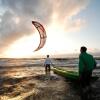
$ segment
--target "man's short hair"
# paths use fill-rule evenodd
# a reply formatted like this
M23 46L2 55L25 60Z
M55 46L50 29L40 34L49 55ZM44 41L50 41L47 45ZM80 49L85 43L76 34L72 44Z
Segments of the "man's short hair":
M84 46L82 46L81 49L82 52L86 52L87 50L88 49Z

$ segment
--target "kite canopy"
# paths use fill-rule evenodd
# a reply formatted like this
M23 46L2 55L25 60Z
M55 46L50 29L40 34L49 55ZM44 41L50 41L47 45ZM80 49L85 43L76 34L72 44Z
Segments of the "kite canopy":
M44 28L39 22L33 21L32 22L32 23L36 28L38 31L40 35L40 41L39 46L33 51L37 51L41 49L41 47L42 49L45 44L46 40L47 35L46 37L46 32Z

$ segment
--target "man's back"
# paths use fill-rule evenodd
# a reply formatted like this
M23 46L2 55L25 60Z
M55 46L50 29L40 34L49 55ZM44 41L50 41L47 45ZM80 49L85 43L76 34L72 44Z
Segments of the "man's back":
M50 58L46 58L46 59L44 63L45 64L51 64L51 62Z
M84 70L85 67L88 71L92 71L93 67L94 67L95 61L92 55L89 54L85 52L83 53L81 53L79 57L79 73L80 71L82 73Z

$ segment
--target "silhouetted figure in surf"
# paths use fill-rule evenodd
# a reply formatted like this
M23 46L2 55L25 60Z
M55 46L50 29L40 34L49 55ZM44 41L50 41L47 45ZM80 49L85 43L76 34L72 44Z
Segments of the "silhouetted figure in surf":
M96 62L92 55L91 55L86 52L87 50L87 48L83 46L83 47L80 48L80 52L81 52L79 56L79 73L80 81L80 85L82 89L82 92L87 91L90 89L90 82L92 74L92 72L95 66L96 66ZM82 100L91 100L87 98L86 95L83 95L82 98Z

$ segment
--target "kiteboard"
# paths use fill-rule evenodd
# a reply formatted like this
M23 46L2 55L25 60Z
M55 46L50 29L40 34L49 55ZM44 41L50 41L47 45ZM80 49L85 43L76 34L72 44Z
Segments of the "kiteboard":
M67 79L71 80L72 81L79 81L79 73L74 71L68 71L61 68L54 67L53 69L52 69L54 73L64 77ZM94 81L95 81L100 77L96 76L92 76L91 80L92 79Z

